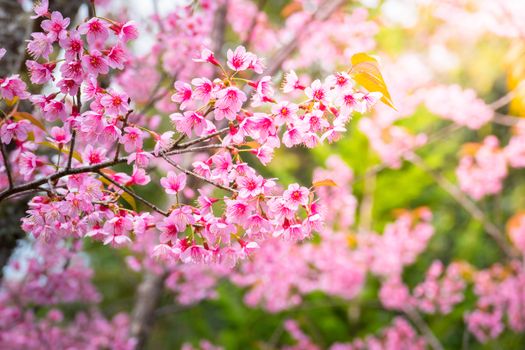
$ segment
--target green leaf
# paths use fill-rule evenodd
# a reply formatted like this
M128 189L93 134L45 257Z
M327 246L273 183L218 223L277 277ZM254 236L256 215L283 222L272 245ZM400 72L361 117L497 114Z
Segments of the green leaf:
M69 150L68 148L64 148L60 149L59 148L58 146L52 143L47 141L44 141L39 143L41 145L49 147L61 152L65 152L64 153L69 155ZM80 162L82 162L82 158L80 154L76 151L73 151L73 158L74 158Z
M120 194L120 195L123 200L129 204L134 211L137 211L137 205L134 197L123 190ZM109 186L114 186L109 180L103 177L99 177L99 181L100 180L104 183ZM105 174L105 175L110 176L115 171L108 169L99 170Z

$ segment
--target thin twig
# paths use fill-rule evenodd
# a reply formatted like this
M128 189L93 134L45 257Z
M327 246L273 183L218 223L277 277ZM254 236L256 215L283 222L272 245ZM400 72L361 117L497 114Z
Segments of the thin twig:
M253 17L246 37L241 46L246 46L244 47L249 48L250 45L253 38L253 34L256 26L257 26L257 20L260 14L265 6L267 2L267 0L259 0L258 3L257 8L258 6L257 11Z
M443 346L427 324L416 310L412 308L408 308L403 311L407 316L415 325L423 335L430 346L435 350L444 350Z
M211 144L213 145L209 145L194 147L190 149L180 149L182 150L177 149L170 151L164 152L164 154L168 156L171 155L189 153L201 151L214 149L227 148L227 147L220 144Z
M336 10L346 2L346 0L325 0L317 9L304 23L301 28L298 29L293 37L288 42L285 46L284 46L269 60L270 64L263 74L265 75L274 76L280 69L285 60L296 50L304 36L308 33L308 27L315 21L323 21L330 17Z
M71 123L70 126L73 129L72 134L72 138L71 140L66 169L70 169L71 167L74 151L76 139L76 131L73 127ZM76 96L77 108L77 113L81 113L82 104L81 101L81 93L80 89L79 89Z
M0 202L5 199L8 198L17 193L26 191L40 186L47 183L48 179L54 181L66 176L76 174L93 172L97 172L102 169L127 162L128 157L120 157L120 158L92 165L62 170L43 178L39 179L7 189L0 193ZM172 152L179 149L176 154L189 153L202 150L200 147L190 149L189 146L208 140L229 130L229 128L225 128L213 133L190 141L172 149L167 152ZM149 153L155 157L159 157L162 155L156 155L152 152Z
M234 193L238 192L235 189L216 183L190 170L184 168L180 166L176 163L170 159L162 151L161 155L169 164L188 175L192 176L200 180L210 184L216 187L230 192Z
M145 199L130 189L118 183L106 175L102 172L99 171L98 174L110 182L115 186L119 188L141 202L164 216L168 216L169 214L165 211L159 208L155 205Z
M180 149L186 148L192 145L208 140L216 136L218 136L229 131L231 127L225 127L215 132L205 136L189 141L185 143L179 144L177 148L182 148Z
M458 188L441 174L431 169L417 154L413 154L407 159L426 172L447 192L475 219L481 223L486 231L490 235L505 254L509 257L515 257L516 253L508 244L504 238L504 233L493 223L487 218L483 211Z
M128 120L129 115L131 114L133 110L129 110L126 114L124 118L122 127L121 128L121 133L123 136L125 132L124 129L126 128ZM117 139L116 151L115 152L114 160L118 160L120 153L121 143L119 139Z

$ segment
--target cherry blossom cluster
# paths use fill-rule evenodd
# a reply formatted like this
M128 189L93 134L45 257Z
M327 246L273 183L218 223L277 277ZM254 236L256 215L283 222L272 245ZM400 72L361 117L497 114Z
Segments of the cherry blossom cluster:
M91 17L73 29L68 29L71 20L56 12L49 12L46 2L35 8L36 17L43 17L41 33L33 33L27 50L34 59L27 62L32 84L55 86L58 91L45 95L33 95L29 97L36 110L35 116L18 112L15 106L2 125L2 140L5 145L16 144L16 150L10 153L6 167L6 196L28 184L36 184L32 189L47 193L33 198L22 228L36 238L50 242L72 237L88 237L116 247L127 246L154 227L159 233L159 241L151 253L158 259L225 264L232 267L271 236L292 241L303 240L320 228L323 221L315 196L316 188L292 184L285 188L279 187L274 179L266 179L241 158L244 153L253 154L264 165L270 162L275 149L281 145L314 147L326 140L331 143L339 138L354 111L364 113L379 101L381 93L359 89L349 74L343 71L305 85L293 71L286 74L281 89L283 95L277 95L271 76L263 74L265 67L262 59L241 46L228 50L226 65L222 65L211 50L204 49L192 61L220 72L219 78L196 77L190 81L176 80L171 98L179 110L169 116L174 128L160 133L140 124L142 116L134 113L129 95L113 87L103 88L98 79L112 70L121 70L129 63L126 43L139 35L133 22L120 23L101 17ZM131 187L149 185L153 175L148 168L161 160L171 167L159 181L172 205L167 211L137 195ZM190 168L185 166L182 154L206 150L215 152L194 158ZM222 194L202 189L196 194L189 181L199 181L218 189ZM132 170L117 172L110 167L127 162ZM134 207L138 200L152 212L137 212ZM56 45L64 52L64 58L53 58ZM285 98L292 92L299 101L295 103ZM155 143L152 150L145 150L146 141ZM45 147L52 149L51 155L40 151ZM122 205L121 199L133 208Z
M499 193L503 188L503 183L509 172L509 168L523 168L525 164L524 160L525 148L523 141L525 136L523 125L520 121L515 128L516 132L509 142L504 148L500 147L499 141L495 136L491 135L485 138L482 143L468 143L463 146L462 155L456 174L461 189L475 199L478 200L486 196Z
M484 101L477 97L476 92L471 89L463 89L458 85L449 85L447 86L437 86L427 89L422 93L425 105L431 112L445 119L450 120L459 125L467 127L471 129L478 129L490 121L494 116L494 112Z
M410 323L402 317L395 317L390 325L381 330L379 335L371 335L361 339L357 339L350 343L335 343L330 346L329 350L356 350L375 349L394 350L398 349L417 350L427 349L427 343L424 337L418 335ZM291 346L285 346L282 350L301 350L305 349L312 350L317 350L322 348L315 344L300 328L296 321L291 320L287 320L284 326L285 330L289 333L296 343Z
M134 340L128 336L128 317L123 314L116 315L113 319L107 319L96 308L100 296L91 282L93 272L87 265L86 257L81 251L81 241L72 241L67 245L63 240L54 245L36 240L19 247L6 269L0 290L0 313L2 321L0 323L0 347L8 349L75 348L85 348L94 349L103 348L134 349ZM83 303L87 309L77 311L72 321L67 321L66 317L59 307L63 305L72 305Z

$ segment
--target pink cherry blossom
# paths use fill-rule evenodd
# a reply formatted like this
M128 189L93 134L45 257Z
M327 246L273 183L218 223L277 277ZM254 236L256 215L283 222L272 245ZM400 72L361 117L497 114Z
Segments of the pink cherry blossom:
M162 177L160 183L165 189L166 193L171 194L176 194L182 191L186 185L187 178L184 173L177 174L171 171L167 173L167 177Z

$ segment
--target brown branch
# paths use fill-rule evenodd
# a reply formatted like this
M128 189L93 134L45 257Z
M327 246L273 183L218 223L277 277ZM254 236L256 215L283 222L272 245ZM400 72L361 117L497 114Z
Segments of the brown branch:
M163 215L164 216L168 216L169 214L165 211L159 208L155 205L145 199L127 187L120 184L115 181L103 173L99 171L98 174L107 180L112 183L112 184L136 199L152 209L157 212Z
M257 7L258 7L257 11L253 17L246 37L242 44L242 46L244 46L248 49L250 45L253 38L253 34L256 26L257 26L257 20L260 14L265 6L267 2L267 0L259 0L258 3Z
M176 147L183 149L193 145L210 139L216 136L218 136L229 131L231 127L225 127L211 134L192 140L185 143L180 144Z
M67 169L62 170L43 178L18 185L0 192L0 202L7 198L8 198L15 194L29 190L38 188L39 186L47 184L50 181L55 181L65 176L83 173L96 172L102 169L110 167L119 164L127 162L128 157L120 157L120 158L96 164ZM174 149L167 152L171 154L178 154L189 153L206 149L202 147L188 148L190 146L208 140L229 130L229 128L225 128L207 136L201 137L180 145ZM155 157L161 157L161 155L154 155L154 152L149 152ZM210 148L218 148L217 145L210 145Z
M125 132L124 129L126 128L129 115L133 112L133 110L129 110L126 114L124 118L122 127L121 128L121 133L123 136ZM115 152L114 160L118 160L120 153L121 143L119 139L117 139L116 151Z
M130 332L130 336L136 339L136 350L145 349L148 337L151 331L155 315L155 311L160 300L165 280L167 276L167 273L157 274L149 271L145 273L144 278L138 288L136 299L131 318Z
M210 49L215 53L217 58L221 58L221 51L225 41L225 37L227 21L226 19L227 15L228 7L229 0L225 0L219 7L216 11L214 16L213 25L212 38L212 42L215 45Z
M161 153L161 155L166 161L168 163L174 167L188 175L192 176L200 180L210 184L216 187L230 192L234 193L238 192L235 189L216 183L196 173L182 167L177 164L170 159L163 153Z
M227 147L220 144L211 144L213 145L209 145L194 147L190 149L177 149L170 151L164 152L164 154L168 156L170 155L174 155L188 153L196 152L201 151L214 149L227 148Z

